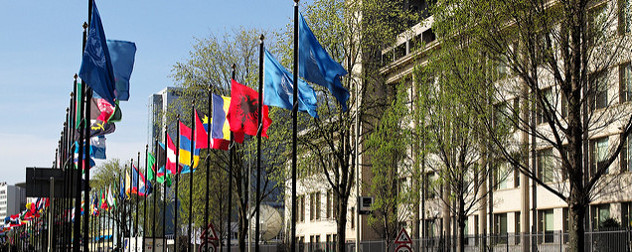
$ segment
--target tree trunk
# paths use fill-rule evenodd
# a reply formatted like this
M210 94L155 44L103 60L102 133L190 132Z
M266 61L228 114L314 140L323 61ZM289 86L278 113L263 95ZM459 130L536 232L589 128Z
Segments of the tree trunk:
M465 208L465 204L463 198L462 199L462 195L459 200L458 199L459 203L457 215L458 232L457 251L462 252L466 251L465 250L465 239L464 234L465 226L465 222L467 218L464 208Z
M337 251L342 252L347 251L345 250L346 234L347 211L348 201L348 197L344 198L346 199L340 199L339 202L337 211L338 211L337 231L338 241L337 247ZM359 223L356 223L355 228L359 228ZM358 251L360 250L355 250Z
M246 209L242 208L240 209L239 210L239 224L238 239L239 247L240 251L246 251L246 236L248 228L247 214L248 214Z
M585 244L584 239L585 230L584 229L584 223L586 210L586 206L579 200L574 198L571 193L571 197L569 204L569 237L568 250L571 251L583 252Z

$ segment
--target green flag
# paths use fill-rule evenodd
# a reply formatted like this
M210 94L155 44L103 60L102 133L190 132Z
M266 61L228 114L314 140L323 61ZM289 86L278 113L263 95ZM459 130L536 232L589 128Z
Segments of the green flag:
M156 160L153 154L152 153L148 153L147 159L148 165L152 169L148 169L148 177L149 181L153 181L155 178L155 164Z
M83 117L82 116L80 112L81 111L82 103L82 96L81 94L82 86L81 82L77 82L76 87L77 92L75 94L76 99L75 100L75 114L76 122L75 126L77 130Z

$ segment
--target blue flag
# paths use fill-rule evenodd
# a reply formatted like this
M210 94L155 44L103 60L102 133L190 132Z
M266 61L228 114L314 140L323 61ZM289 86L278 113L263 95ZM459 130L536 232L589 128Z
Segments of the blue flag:
M114 92L115 88L114 74L104 32L96 5L93 0L92 9L92 16L83 56L82 63L79 71L79 75L83 81L91 87L97 94L105 99L111 104L115 104L114 101L115 96Z
M339 102L344 112L348 109L346 103L349 98L349 91L343 87L339 77L346 75L347 71L337 62L333 60L330 56L320 44L306 23L302 15L300 15L299 28L299 75L306 80L327 88Z
M291 75L288 70L281 65L268 50L265 50L264 67L264 104L274 106L291 110L293 105L293 81ZM318 116L316 111L317 105L317 101L315 93L312 87L308 85L305 81L299 79L298 91L299 111L306 112L311 116L317 118Z
M129 98L129 81L133 68L135 56L136 48L135 44L133 42L114 40L107 40L107 45L112 65L115 83L115 89L114 93L117 100L122 101L127 101Z

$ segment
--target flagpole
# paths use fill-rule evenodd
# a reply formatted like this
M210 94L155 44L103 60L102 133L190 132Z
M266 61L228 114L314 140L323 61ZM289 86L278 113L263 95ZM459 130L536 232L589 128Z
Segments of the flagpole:
M63 166L67 173L67 177L69 182L67 187L67 194L65 206L65 214L67 214L70 220L71 213L68 211L72 209L73 198L74 174L72 167L74 160L74 147L73 149L74 143L75 124L76 118L76 95L77 90L76 86L77 82L77 74L75 74L73 84L73 92L69 95L71 96L70 115L70 131L69 138L70 142L66 150L66 154L59 161L65 163ZM71 247L72 229L73 222L71 222L67 225L66 234L66 251L69 251ZM73 162L62 161L65 159L68 160L72 160ZM69 156L69 153L73 153ZM50 227L48 229L50 232Z
M263 93L263 74L264 40L264 36L263 33L260 37L260 43L259 66L259 73L258 112L257 123L258 127L257 132L257 163L256 200L255 237L255 252L259 252L260 220L260 215L261 191L260 187L261 179L261 143L262 123Z
M179 212L178 203L178 189L180 170L179 150L180 148L180 116L178 113L177 118L177 132L176 155L176 174L175 197L175 202L174 206L175 210L174 223L174 247L177 252L178 250L178 242L177 238L178 228L178 216Z
M228 187L228 199L227 220L228 218L227 225L227 242L226 240L227 251L230 251L231 229L231 221L232 199L232 178L233 178L232 174L233 152L233 144L234 146L233 138L234 136L232 131L230 131L229 155L229 161L228 178L229 182ZM233 80L235 79L235 74L236 64L232 64L232 71L231 75Z
M134 231L135 239L135 246L134 251L138 251L138 238L139 232L138 228L139 216L139 205L140 185L139 181L140 177L140 167L139 169L140 163L140 152L138 152L137 157L137 163L136 170L137 176L136 183L136 187L135 208L136 216L134 226L135 233Z
M163 227L162 225L163 233L163 251L166 251L167 246L166 227L167 223L166 223L167 201L167 190L168 168L167 170L168 162L168 154L169 150L168 149L167 126L165 121L164 140L165 149L164 162L165 168L164 172L163 189L163 221L162 219Z
M205 198L205 203L204 226L204 236L202 241L205 245L205 250L203 251L208 251L208 241L207 243L208 230L209 192L210 170L211 141L212 123L211 125L212 107L212 99L211 84L209 84L208 89L208 100L207 123L207 147L206 170L206 175Z
M73 230L74 239L73 242L73 252L80 252L80 241L82 236L81 231L81 227L80 225L82 221L81 210L81 198L82 184L81 173L77 172L76 190L75 201L75 220ZM82 119L79 123L79 139L77 149L78 147L78 160L77 167L73 168L77 170L81 169L79 165L83 163L83 139L85 123L85 118L81 118ZM80 90L76 90L81 94L75 99L77 104L83 104L83 99L85 95L85 85L83 82ZM84 47L85 48L87 33L88 24L84 21L83 26L83 34L82 51ZM84 106L80 106L78 112L81 117L83 117L84 111ZM84 227L83 232L87 234L87 228ZM87 251L85 244L84 246L84 250ZM77 78L77 74L75 74L75 81ZM73 161L73 167L74 165L74 157L72 157ZM53 226L50 230L54 230ZM85 215L83 218L87 218Z
M72 142L72 138L70 138L72 126L71 122L72 120L72 115L73 111L72 107L73 99L73 93L70 94L70 105L67 109L66 119L66 123L64 125L64 134L63 143L56 152L56 156L55 163L59 158L60 162L52 168L58 168L64 172L64 177L65 181L69 181L70 174L69 169L61 164L61 160L69 153L70 146L70 142ZM64 187L62 196L59 202L60 208L62 210L61 215L62 219L64 219L62 239L63 243L61 247L65 251L68 247L67 238L69 233L68 229L71 223L66 222L65 217L67 214L66 208L67 209L69 201L68 195L71 188L72 188L69 183L63 183Z
M299 37L298 33L299 27L298 28L299 15L298 6L299 0L294 0L294 49L293 84L293 96L292 119L292 161L291 174L292 178L291 201L292 208L291 219L291 251L296 251L296 221L297 207L296 203L297 201L296 188L297 184L296 179L297 157L297 122L298 100L298 91L297 87L298 79L298 59L299 57L298 52L299 42L298 44ZM344 237L340 237L339 239L344 239Z
M85 101L84 105L85 116L84 118L85 126L84 130L86 131L84 135L86 141L84 145L84 153L88 153L86 158L88 161L86 166L86 160L84 159L83 167L85 171L84 192L85 190L84 199L84 205L87 209L89 198L88 192L90 191L89 181L90 175L89 169L89 165L90 155L89 157L90 144L88 140L90 139L90 107L91 103L92 91L87 85L86 83L83 83L82 88L85 89ZM86 215L84 219L84 251L88 251L89 247L88 245L90 238L88 231L89 219L89 215ZM88 0L88 23L91 23L92 10L93 4L93 0ZM80 139L81 142L85 139Z
M188 251L192 251L191 239L194 238L191 236L192 232L192 209L193 203L192 199L193 183L193 169L194 165L195 143L194 139L195 125L195 101L193 101L191 108L192 108L191 117L192 126L190 142L190 151L191 151L190 155L189 178L189 205L188 228L188 240L189 238L188 245Z
M106 244L106 250L112 245L114 233L113 235L113 225L111 225L112 223L112 214L111 212L113 208L113 206L109 206L110 202L108 202L108 214L106 219L107 227L107 232L108 240ZM110 194L112 194L111 190L111 186L110 184L108 191L108 197L114 197Z
M122 241L120 236L119 238L119 242L123 248L124 251L125 241L125 229L127 226L127 204L125 203L127 200L127 165L125 165L124 172L125 174L120 176L124 176L123 179L123 197L121 197L121 204L123 204L123 212L121 212L121 223L119 229L122 229L122 232L120 232L119 236L122 235L123 237ZM119 193L120 195L120 190Z
M142 234L143 232L142 241L142 247L141 251L145 252L145 243L146 231L147 211L147 207L148 187L147 175L148 173L148 159L147 161L148 153L148 144L146 144L145 160L146 170L146 171L144 175L144 188L145 186L144 192L144 196L143 201L144 205L143 216L143 223ZM139 172L139 176L140 178L140 174ZM138 186L140 187L140 183Z
M118 223L115 223L117 222L113 220L113 221L117 226L117 230L116 234L117 238L117 246L120 250L120 245L119 247L121 236L121 229L120 231L121 224L121 220L120 218ZM120 184L121 178L121 174L119 169L117 179L117 184L119 187L122 185ZM118 204L116 203L123 203L123 201L119 202L115 202L115 209L116 209L118 213L120 213ZM121 188L117 188L119 189L114 191L116 191L116 195L112 196L116 198L117 193L120 196ZM114 240L112 240L112 244L114 247ZM115 216L116 218L116 214L115 212ZM119 199L121 198L119 197L118 197ZM114 231L113 234L114 236Z
M129 174L130 178L130 182L129 189L130 187L129 194L128 203L130 211L129 218L129 229L128 234L129 232L128 245L128 251L131 252L131 239L133 223L133 217L132 213L133 209L132 208L133 206L131 200L132 202L132 198L133 192L132 194L133 188L133 159L134 158L130 159L130 172ZM127 190L126 192L127 195ZM126 188L127 189L127 185Z
M152 199L153 197L152 225L152 251L155 251L156 245L155 239L156 237L155 232L156 232L155 228L156 224L155 219L156 221L156 192L153 192ZM156 137L154 144L154 152L156 156L155 158L153 170L154 170L154 183L153 185L155 186L159 183L157 183L159 158L158 155L158 141Z
M97 236L99 239L99 241L97 249L101 248L104 241L105 240L101 239L104 229L104 213L102 214L100 210L99 213L98 219L99 224L98 226L99 230L97 230ZM103 193L101 193L102 198L103 197ZM101 208L101 210L107 210L102 208ZM100 203L102 205L103 205L101 201ZM103 201L103 198L100 200Z

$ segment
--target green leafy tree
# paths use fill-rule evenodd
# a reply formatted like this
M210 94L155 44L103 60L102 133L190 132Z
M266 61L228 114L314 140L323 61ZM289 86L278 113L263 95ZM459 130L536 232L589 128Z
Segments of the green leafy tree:
M385 46L394 42L397 35L408 27L409 21L416 20L417 16L404 8L403 2L370 0L366 1L318 0L304 7L302 12L316 37L334 60L341 63L349 74L342 79L343 86L350 91L351 96L347 104L349 112L342 112L340 107L329 91L319 86L313 85L319 97L318 118L312 119L300 114L302 134L298 142L308 157L303 160L308 164L299 164L299 168L312 170L319 174L321 184L324 180L333 191L335 206L338 242L336 247L340 251L344 251L347 224L349 197L354 190L356 170L361 163L358 159L362 154L360 147L376 125L384 109L390 104L384 97L388 89L379 73L380 62L377 56ZM293 32L290 28L286 34L283 48L287 53L281 57L285 63L291 62L292 56L290 43ZM303 178L303 183L311 183Z
M517 99L520 106L514 106L500 115L510 122L521 135L520 139L504 140L492 134L490 140L509 162L532 181L567 203L569 207L569 251L584 251L584 219L590 202L598 195L604 193L604 186L617 178L608 174L608 167L615 162L624 146L632 129L632 116L629 110L623 109L626 100L607 95L614 86L611 82L617 74L619 64L630 60L629 55L624 53L629 43L627 18L629 14L624 1L573 0L569 1L447 1L438 1L433 29L438 35L440 42L469 40L468 47L480 52L477 57L479 62L490 62L498 67L497 78L487 78L485 84L495 88L494 95L498 103ZM561 183L552 184L548 176L540 176L536 158L536 148L552 148L554 154L545 156L556 162L553 172ZM612 134L611 146L591 164L589 152L592 136ZM478 73L465 68L453 67L451 75L464 76ZM480 117L486 127L490 127L495 119L491 116ZM531 162L523 155L513 156L515 149L530 154ZM480 101L470 104L482 111L487 108L478 105L486 102ZM453 66L459 66L459 62L446 60ZM445 44L459 49L459 43Z
M182 62L177 62L172 69L172 76L176 84L183 88L180 98L167 111L167 121L174 122L178 113L182 113L181 120L191 126L189 109L193 103L197 109L207 114L208 88L215 94L230 96L231 65L235 64L235 80L257 90L258 78L259 43L261 34L267 34L265 41L266 45L274 45L274 34L262 30L241 28L218 36L211 35L207 38L197 40L190 53L189 58ZM261 197L252 201L255 195L256 176L256 138L247 136L244 144L235 144L232 169L233 187L229 189L234 195L233 204L237 206L238 226L238 240L240 249L245 250L250 217L254 218L252 207L261 202L278 200L273 196L278 194L279 184L274 183L274 178L284 176L282 166L285 160L285 136L287 136L287 117L277 109L271 108L269 115L273 122L267 132L268 138L262 138L262 156ZM228 172L229 151L212 151L208 157L206 151L202 151L201 158L210 162L212 169ZM222 198L213 198L211 209L225 210L228 193L215 195ZM196 198L194 202L196 224L203 212L204 204ZM212 185L220 185L227 188L226 176L213 176ZM185 186L179 197L184 207L188 206L188 188ZM196 195L204 195L204 183L194 183L194 191ZM226 214L217 212L213 220L225 219ZM187 179L180 179L181 185L188 184ZM225 230L226 223L223 223L219 230ZM205 163L201 163L199 169L205 167ZM185 215L181 215L185 219L189 217ZM193 177L198 177L197 171ZM202 173L198 176L205 177Z
M492 135L504 141L512 135L511 128L506 121L494 121L493 125L486 127L481 118L490 117L496 113L495 109L505 109L492 105L494 89L486 84L487 74L493 65L478 61L478 52L467 45L468 41L462 38L460 46L454 46L448 41L434 51L427 64L418 68L415 73L419 81L416 90L420 90L417 97L423 97L416 105L415 109L425 116L422 127L426 128L426 143L424 147L429 154L426 162L430 170L439 175L435 189L441 195L440 200L443 205L443 219L445 227L449 226L451 216L455 216L457 233L456 242L459 251L464 251L465 227L468 215L482 206L489 193L484 186L487 180L492 176L494 169L488 160L493 160L500 164L504 161L494 159L496 150L489 146L488 137ZM507 176L505 172L498 175L502 180ZM467 72L467 75L453 74L456 72ZM446 249L450 249L450 242L445 242ZM472 106L473 102L479 106Z
M410 141L404 140L411 138L411 122L408 92L409 83L403 83L398 86L396 95L380 120L378 126L368 138L366 142L367 154L371 159L371 169L370 192L374 199L372 207L372 213L368 219L368 223L385 241L389 250L393 240L401 228L400 223L408 220L408 216L415 210L412 198L418 196L402 178L409 177L411 172L410 157L407 153L410 149Z

